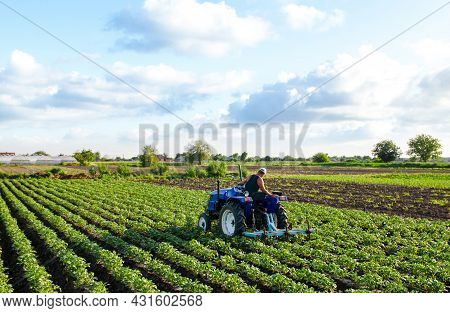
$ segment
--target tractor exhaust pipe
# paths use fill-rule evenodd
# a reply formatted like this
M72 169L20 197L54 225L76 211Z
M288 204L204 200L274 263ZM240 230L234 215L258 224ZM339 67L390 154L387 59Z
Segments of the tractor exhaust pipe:
M220 188L220 180L217 180L217 196L215 204L216 210L219 209L219 204Z
M241 164L238 164L239 173L240 179L241 182L243 180L242 171Z

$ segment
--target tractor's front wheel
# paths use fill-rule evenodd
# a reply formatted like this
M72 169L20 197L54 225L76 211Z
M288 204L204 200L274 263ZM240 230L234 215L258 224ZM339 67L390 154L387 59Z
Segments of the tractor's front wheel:
M205 232L209 231L211 228L211 218L205 213L201 213L198 220L198 227L204 231Z
M219 214L219 228L223 235L230 237L242 234L245 230L246 226L245 221L245 216L244 211L238 203L234 202L229 202L224 205Z

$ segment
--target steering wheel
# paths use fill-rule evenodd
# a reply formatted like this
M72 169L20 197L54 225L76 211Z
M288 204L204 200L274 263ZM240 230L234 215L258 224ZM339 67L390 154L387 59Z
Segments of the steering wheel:
M236 191L243 193L245 192L245 186L241 185L235 185L234 188Z

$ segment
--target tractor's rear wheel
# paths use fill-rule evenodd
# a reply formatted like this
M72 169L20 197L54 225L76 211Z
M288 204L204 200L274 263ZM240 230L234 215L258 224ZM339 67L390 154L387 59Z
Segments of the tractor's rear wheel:
M263 225L265 225L264 212L264 211L257 207L254 211L254 225L257 230L259 230L263 229Z
M246 228L244 211L238 203L234 202L227 202L222 208L219 214L219 228L222 234L228 237L232 237L233 236L242 234Z
M277 228L280 229L285 229L288 224L288 219L286 211L284 207L279 203L278 204L276 208L276 212Z
M257 209L254 214L255 218L255 227L257 230L268 229L267 218L266 220L265 213L265 209ZM276 214L275 213L271 213L271 214L273 218L275 227L278 228L278 219Z
M205 213L201 213L198 220L198 227L204 231L205 232L209 231L211 228L211 218Z

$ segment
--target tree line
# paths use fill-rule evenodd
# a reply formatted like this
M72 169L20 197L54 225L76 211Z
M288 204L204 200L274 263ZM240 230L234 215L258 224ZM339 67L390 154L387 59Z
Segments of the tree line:
M333 161L340 161L344 162L353 161L370 161L391 162L397 160L401 156L402 152L399 146L391 140L383 140L375 144L372 150L373 159L369 156L355 156L351 158L345 157L330 157L326 152L319 152L313 155L310 159L300 158L295 158L291 156L277 157L266 156L262 157L256 156L251 158L245 151L240 154L237 153L227 156L220 154L214 154L211 146L207 143L201 140L197 140L187 146L185 152L176 154L175 161L192 164L197 163L200 165L209 160L218 161L243 162L298 161L305 161L310 160L317 163L325 163ZM438 139L426 134L420 134L408 141L408 148L407 153L411 161L416 161L427 162L431 160L438 160L442 154L442 145ZM159 155L155 147L151 146L145 146L140 155L131 159L133 161L138 161L142 167L159 167L161 156L164 161L170 158L165 154ZM73 156L81 166L85 166L95 161L112 161L101 156L99 152L94 152L88 149L84 149L74 153ZM45 151L38 151L32 154L34 156L49 156ZM125 160L116 157L116 161Z
M217 161L231 161L235 162L262 161L304 161L307 159L301 158L295 158L290 156L286 156L282 158L274 158L270 156L249 158L247 151L240 154L236 153L228 157L221 154L212 154L212 148L205 142L198 140L188 146L186 152L182 154L178 154L177 157L183 157L184 161L191 163L197 162L199 164L210 159ZM407 153L411 161L416 161L427 162L431 160L436 160L440 158L442 154L442 145L438 139L426 134L420 134L408 141L408 149ZM400 148L391 140L384 140L377 143L372 150L372 154L376 161L387 162L391 162L396 160L401 156L402 152ZM327 153L319 152L312 156L311 161L318 163L324 163L332 161ZM367 161L371 160L370 156L354 157L356 161ZM342 161L347 161L350 159L346 158ZM337 157L332 158L336 161Z

